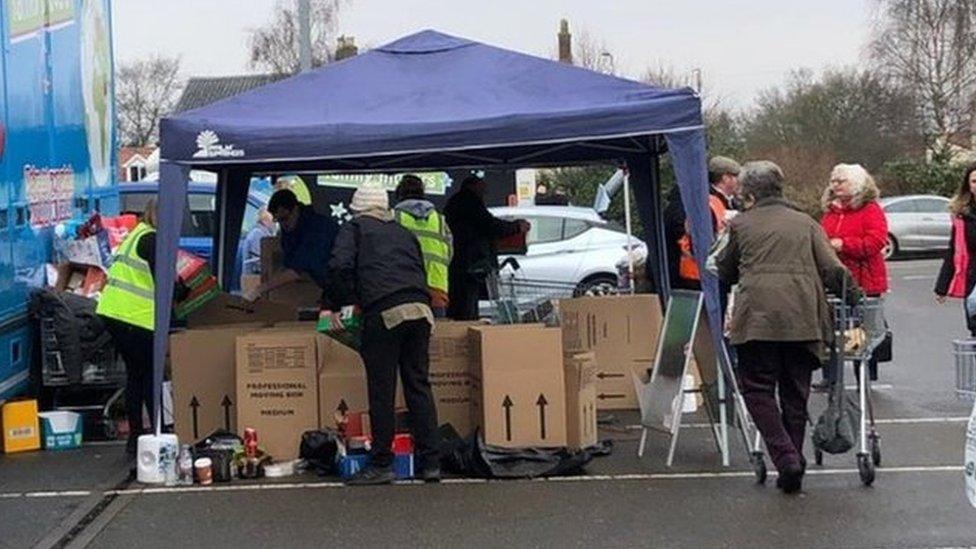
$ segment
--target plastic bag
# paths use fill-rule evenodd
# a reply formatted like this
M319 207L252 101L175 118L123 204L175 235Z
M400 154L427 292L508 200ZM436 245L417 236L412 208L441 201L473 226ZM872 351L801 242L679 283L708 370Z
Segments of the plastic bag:
M838 379L834 381L827 408L819 418L812 434L812 441L815 447L826 453L833 454L842 454L850 450L858 442L860 423L860 411L859 407L844 389L843 374L843 363L838 367Z
M337 432L330 430L312 430L303 433L300 445L299 457L305 460L309 469L313 469L320 475L336 474L336 462L339 451L339 438Z

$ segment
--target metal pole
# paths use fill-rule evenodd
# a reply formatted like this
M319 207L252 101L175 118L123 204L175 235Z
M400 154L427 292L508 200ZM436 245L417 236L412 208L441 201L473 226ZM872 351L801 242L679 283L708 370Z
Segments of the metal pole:
M657 280L660 284L657 290L665 309L670 297L671 283L669 276L663 214L663 207L661 195L659 147L657 136L652 136L650 140L651 151L651 174L652 192L654 196L654 210L651 215L657 235L655 255L657 256L657 263L656 268L659 272ZM649 249L648 260L651 257ZM645 227L645 231L651 230Z
M301 72L305 72L311 69L312 65L311 46L310 11L310 0L298 0L298 11L299 33L298 39L299 53L299 64Z
M624 194L625 220L627 239L628 275L629 285L631 294L635 294L636 288L634 276L635 270L633 251L632 234L631 204L630 197L629 172L624 170L623 188Z

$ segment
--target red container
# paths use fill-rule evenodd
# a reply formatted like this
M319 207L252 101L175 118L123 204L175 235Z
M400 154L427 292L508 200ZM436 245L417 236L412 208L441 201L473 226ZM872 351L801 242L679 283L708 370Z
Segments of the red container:
M368 412L350 412L345 417L345 424L343 430L343 434L347 437L351 437L368 436L369 434L366 429L368 425Z
M412 436L408 434L397 434L394 438L392 446L392 450L395 455L407 455L413 453L414 447Z
M257 458L258 443L256 430L252 428L245 428L244 437L245 456L249 458Z
M496 253L504 255L525 255L527 252L527 243L526 239L527 233L519 233L498 239L494 242Z

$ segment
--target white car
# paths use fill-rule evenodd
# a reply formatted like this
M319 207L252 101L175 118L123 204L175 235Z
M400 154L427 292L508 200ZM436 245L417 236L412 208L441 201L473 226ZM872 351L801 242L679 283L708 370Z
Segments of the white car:
M951 217L948 210L949 200L945 197L934 195L907 195L881 198L880 203L886 215L889 233L884 255L886 259L906 252L943 251L948 248L952 225Z
M622 228L601 218L592 208L565 206L525 206L519 207L489 208L492 214L505 220L526 219L532 226L527 236L527 251L526 255L500 256L499 260L504 264L500 272L502 280L514 278L518 290L518 281L526 281L529 287L533 281L543 284L566 285L576 295L599 295L616 293L618 286L616 264L622 254L628 250L628 237ZM635 249L643 245L637 237L632 237L630 246ZM513 257L520 268L516 272L507 257Z

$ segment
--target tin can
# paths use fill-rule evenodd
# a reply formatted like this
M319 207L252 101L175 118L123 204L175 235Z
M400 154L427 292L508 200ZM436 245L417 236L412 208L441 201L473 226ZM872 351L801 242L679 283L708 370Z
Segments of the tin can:
M258 449L258 439L256 431L254 428L245 428L244 435L244 442L245 456L249 458L256 458Z

